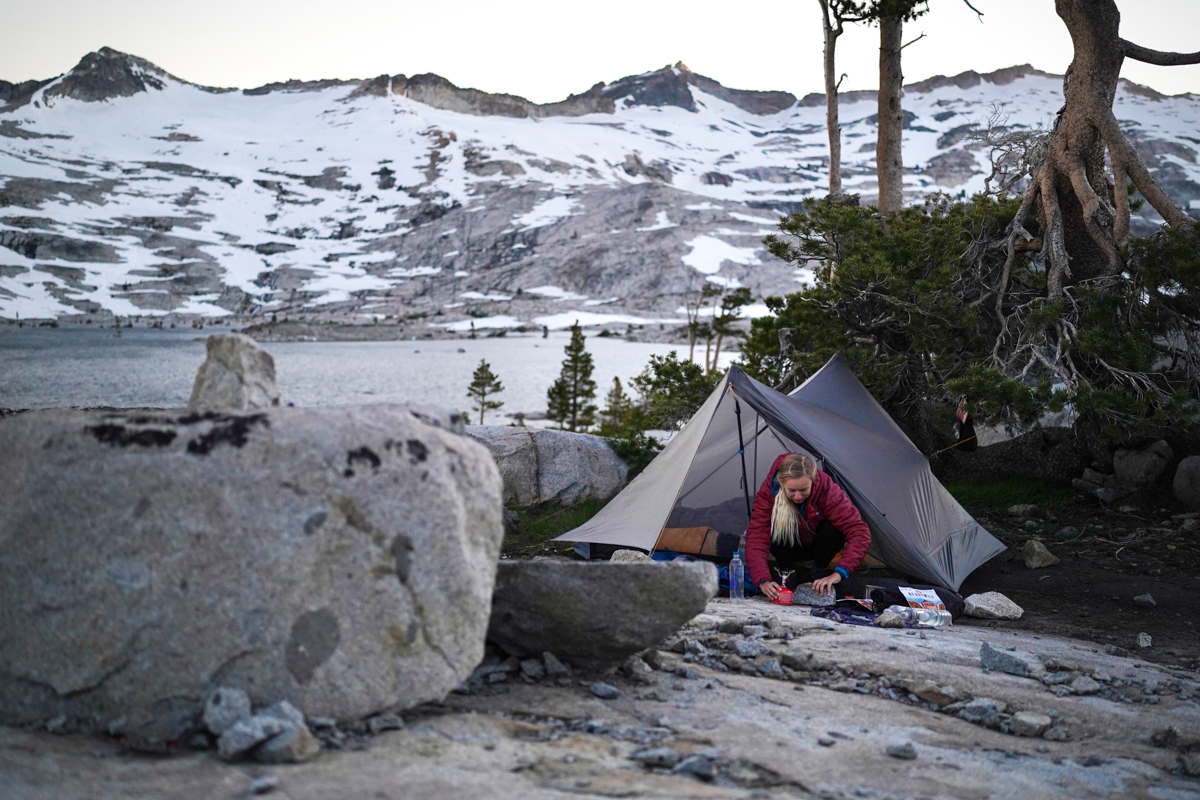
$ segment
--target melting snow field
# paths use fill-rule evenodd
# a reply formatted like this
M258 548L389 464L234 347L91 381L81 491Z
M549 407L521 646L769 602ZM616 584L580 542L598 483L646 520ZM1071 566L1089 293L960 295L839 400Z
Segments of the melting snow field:
M486 417L488 424L508 424L512 412L545 412L547 390L559 372L569 334L553 331L547 339L535 334L510 334L502 338L372 342L309 342L265 343L261 346L273 356L284 401L301 406L317 406L401 402L422 403L467 410L470 405L465 391L480 360L487 360L504 385L504 392L496 397L506 405ZM18 408L71 406L182 407L187 403L197 369L205 361L205 336L226 331L125 329L118 339L111 329L25 329L0 327L0 407ZM641 372L652 355L664 355L673 350L686 357L686 345L633 343L611 338L587 337L587 351L593 355L598 406L617 376L632 395L629 379ZM721 363L725 367L734 354L726 354ZM547 425L545 421L530 421L531 425Z

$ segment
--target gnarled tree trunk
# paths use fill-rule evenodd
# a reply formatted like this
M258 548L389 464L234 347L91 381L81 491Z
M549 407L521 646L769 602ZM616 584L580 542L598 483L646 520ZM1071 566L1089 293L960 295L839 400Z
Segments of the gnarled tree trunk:
M1033 168L1022 203L1010 227L1007 259L997 286L995 310L1003 328L992 355L998 363L1009 368L1026 361L1025 373L1035 361L1069 387L1088 380L1086 374L1105 370L1121 380L1152 389L1144 377L1120 372L1100 360L1085 367L1072 362L1078 312L1073 288L1085 280L1099 286L1128 268L1121 252L1130 235L1130 209L1127 189L1130 183L1168 223L1194 237L1193 221L1164 193L1122 131L1111 109L1125 57L1158 64L1200 63L1200 54L1159 53L1123 40L1119 34L1120 14L1113 0L1056 0L1056 10L1071 35L1075 54L1064 79L1064 105L1049 136L1044 160ZM1023 240L1034 239L1024 227L1031 213L1036 213L1046 264L1045 302L1065 301L1065 311L1042 327L1011 324L1017 311L1006 306L1006 293L1014 256ZM1111 177L1105 167L1106 152L1112 164Z

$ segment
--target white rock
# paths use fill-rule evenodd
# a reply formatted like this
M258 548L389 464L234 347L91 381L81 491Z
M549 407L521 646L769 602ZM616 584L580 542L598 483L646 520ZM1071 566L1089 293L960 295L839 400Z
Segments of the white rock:
M251 687L255 697L289 700L313 715L348 720L441 698L470 675L482 656L502 535L499 475L484 447L424 422L403 405L374 405L311 409L281 407L248 414L183 415L178 411L33 411L0 419L0 630L0 724L34 724L64 713L99 727L124 716L123 734L151 744L181 737L203 713L213 674L230 686ZM56 608L54 626L45 623L45 606Z
M1166 441L1160 440L1141 450L1118 449L1114 456L1114 468L1117 479L1122 485L1138 487L1144 487L1153 484L1163 472L1173 456L1172 450Z
M998 591L973 594L965 599L965 614L970 617L985 619L1012 620L1020 619L1023 614L1023 609Z
M1200 456L1188 456L1180 461L1171 485L1176 498L1193 510L1200 510Z
M280 405L280 393L277 385L273 358L248 336L232 333L207 337L207 358L198 371L188 405L189 410L199 413L218 411L243 411Z
M1044 568L1059 562L1059 558L1051 553L1041 542L1031 539L1025 543L1021 551L1027 568L1032 569Z
M505 505L525 505L553 501L570 504L590 498L608 498L625 483L628 468L602 437L551 429L533 430L518 426L466 426L466 434L486 446L495 460L504 483L503 501Z
M614 551L610 559L613 562L621 563L652 562L652 558L644 553L636 550L624 549Z
M1144 632L1139 632L1136 641L1138 647L1144 649L1152 647L1152 637L1148 634Z

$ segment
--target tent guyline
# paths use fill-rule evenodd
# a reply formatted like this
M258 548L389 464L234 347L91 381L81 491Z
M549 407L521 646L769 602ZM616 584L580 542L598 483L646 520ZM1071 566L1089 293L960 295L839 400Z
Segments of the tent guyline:
M804 452L840 485L859 510L873 533L872 555L911 579L956 589L975 568L1005 549L1003 545L973 519L933 476L927 460L851 372L839 354L787 396L754 380L733 366L696 413L645 470L589 521L557 539L578 544L582 553L591 543L643 550L681 550L715 558L731 556L747 526L752 491L749 476L765 476L780 453ZM751 441L747 441L742 422L742 404L757 414Z
M742 430L741 408L735 394L735 412L737 420L737 424L739 444L739 453L741 461L741 483L744 495L746 508L746 519L748 524L752 514L747 475L745 456L745 448Z

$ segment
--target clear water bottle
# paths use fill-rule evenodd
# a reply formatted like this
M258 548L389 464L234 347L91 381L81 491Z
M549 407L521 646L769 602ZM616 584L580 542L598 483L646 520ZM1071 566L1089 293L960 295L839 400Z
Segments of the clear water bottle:
M728 570L729 576L729 596L731 600L740 600L744 599L744 564L739 553L735 553L730 562Z
M939 629L943 629L952 623L952 616L950 612L945 610L923 608L919 609L905 606L894 605L885 609L897 614L908 624L915 623L918 627Z

